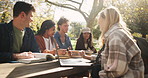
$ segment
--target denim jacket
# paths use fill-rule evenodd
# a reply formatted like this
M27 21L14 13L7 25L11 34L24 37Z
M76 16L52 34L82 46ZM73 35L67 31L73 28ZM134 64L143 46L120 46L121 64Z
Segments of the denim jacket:
M72 49L72 46L70 38L66 35L65 36L65 44L62 44L60 37L59 31L58 33L57 31L54 35L54 39L55 38L57 43L59 47L59 48L64 49L68 49L66 48L71 47Z
M10 23L0 24L0 63L5 62L13 61L14 60L13 55L14 52L12 52L13 46L13 36L14 34L12 20ZM25 28L25 34L24 34L22 46L20 50L21 52L19 53L24 52L29 52L27 51L35 52L39 52L39 48L35 39L33 32L30 28Z

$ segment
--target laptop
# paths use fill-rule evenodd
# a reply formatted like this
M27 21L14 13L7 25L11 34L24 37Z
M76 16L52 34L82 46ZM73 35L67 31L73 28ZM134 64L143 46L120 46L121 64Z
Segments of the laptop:
M59 59L60 65L61 66L67 66L74 67L79 66L77 67L82 66L91 66L93 64L90 62L91 61L83 58L69 58L67 59Z
M79 67L84 66L82 67L87 67L92 65L91 60L85 59L81 57L70 58L72 57L61 59L63 58L58 57L60 56L57 50L56 51L57 57L60 64L60 66L67 67Z

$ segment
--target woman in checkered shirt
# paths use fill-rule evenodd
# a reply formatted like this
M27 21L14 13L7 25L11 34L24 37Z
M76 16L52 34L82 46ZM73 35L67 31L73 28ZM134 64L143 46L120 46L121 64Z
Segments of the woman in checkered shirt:
M101 54L101 60L102 70L99 72L100 78L144 78L144 66L143 61L141 57L141 52L140 50L128 29L126 26L126 25L121 18L121 14L119 13L118 9L112 6L112 7L107 8L100 12L99 15L98 23L99 23L101 34L99 41L100 45L106 44L105 45L104 51Z

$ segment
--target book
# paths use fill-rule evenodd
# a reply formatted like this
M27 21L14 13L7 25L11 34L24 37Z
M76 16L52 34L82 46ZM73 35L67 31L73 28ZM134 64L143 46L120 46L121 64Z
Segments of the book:
M65 49L58 49L56 53L57 57L58 58L62 59L66 59L70 58L69 55L68 51Z
M71 57L74 58L81 58L82 56L81 57L80 52L84 51L82 50L69 50L70 54Z
M52 60L56 58L51 54L47 53L32 53L34 54L34 58L24 59L19 59L16 61L23 63L34 63L41 62L49 60Z
M67 53L63 55L59 54L59 58L61 59L65 59L70 58L68 52L65 52Z

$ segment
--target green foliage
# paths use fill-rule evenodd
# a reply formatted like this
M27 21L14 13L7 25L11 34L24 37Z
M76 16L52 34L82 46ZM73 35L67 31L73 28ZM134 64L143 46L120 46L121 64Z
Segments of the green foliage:
M142 37L142 34L138 33L135 33L135 32L131 35L138 37ZM148 36L147 34L145 39L148 41Z
M71 40L71 43L74 50L76 46L76 40Z
M139 33L134 33L132 35L137 37L141 37L143 36Z
M8 1L0 1L0 23L8 23L6 22L10 21L11 17L12 18L11 14L12 2Z
M74 38L78 38L81 32L81 29L86 26L82 25L82 23L74 22L73 21L70 25L71 27L68 34L72 39ZM96 39L98 39L100 34L101 34L99 27L97 24L97 18L96 21L95 20L94 25L91 25L94 27L91 27L91 30L93 34L93 38ZM96 26L95 27L95 25L96 25Z
M44 0L40 1L39 1L34 4L33 4L36 10L36 13L34 13L33 22L31 23L31 27L35 34L38 30L39 30L41 25L43 21L48 20L52 20L53 18L53 12L55 12L51 9L51 5L46 3L41 2ZM4 23L9 22L12 18L11 14L12 15L13 2L9 1L1 1L0 4L0 23ZM44 5L49 5L45 7Z
M125 10L121 10L125 12L123 13L124 15L124 19L127 24L132 31L132 33L137 32L137 33L141 33L142 35L142 37L146 38L146 34L148 34L148 24L147 26L148 22L148 8L147 10L148 4L147 6L148 1L144 0L132 0L128 1L128 4Z
M100 29L98 23L98 19L95 19L94 24L93 26L95 27L92 27L93 32L92 30L93 34L93 38L95 39L99 39L100 33L101 35Z
M131 30L132 33L136 32L137 33L141 33L142 35L142 37L146 38L146 34L148 34L148 8L147 10L148 4L147 6L148 0L110 0L112 1L108 1L104 2L106 7L112 5L117 7L120 11L124 20L128 26Z
M71 28L69 30L69 36L72 38L78 38L80 33L81 33L82 26L83 27L84 27L81 23L75 22L73 22L70 24Z
M6 22L10 21L10 12L6 11L2 13L0 19L0 23L8 23Z
M40 28L42 23L44 22L42 21L48 20L52 20L52 17L50 16L47 17L49 18L45 17L38 16L35 14L33 18L34 21L31 23L31 29L35 32L33 33L37 33L37 32Z
M34 4L35 7L37 11L36 11L36 13L34 13L34 15L33 15L34 17L33 17L33 22L32 22L31 27L34 32L36 35L37 32L40 29L42 23L43 23L43 21L45 21L45 20L53 20L53 14L52 14L53 13L53 10L51 9L51 5L46 3L38 2L38 3ZM48 5L47 7L46 5ZM46 7L45 7L46 6Z
M93 38L95 39L99 39L100 34L101 34L99 26L97 26L97 27L93 29Z
M134 32L141 33L142 35L142 37L146 38L146 34L148 34L148 11L147 6L148 8L147 1L143 0L141 0L139 1L136 2L135 0L134 4L135 2L135 6L133 3L133 7L134 7L132 10L134 13L132 17L131 22L129 22L130 25L129 26L132 30Z

